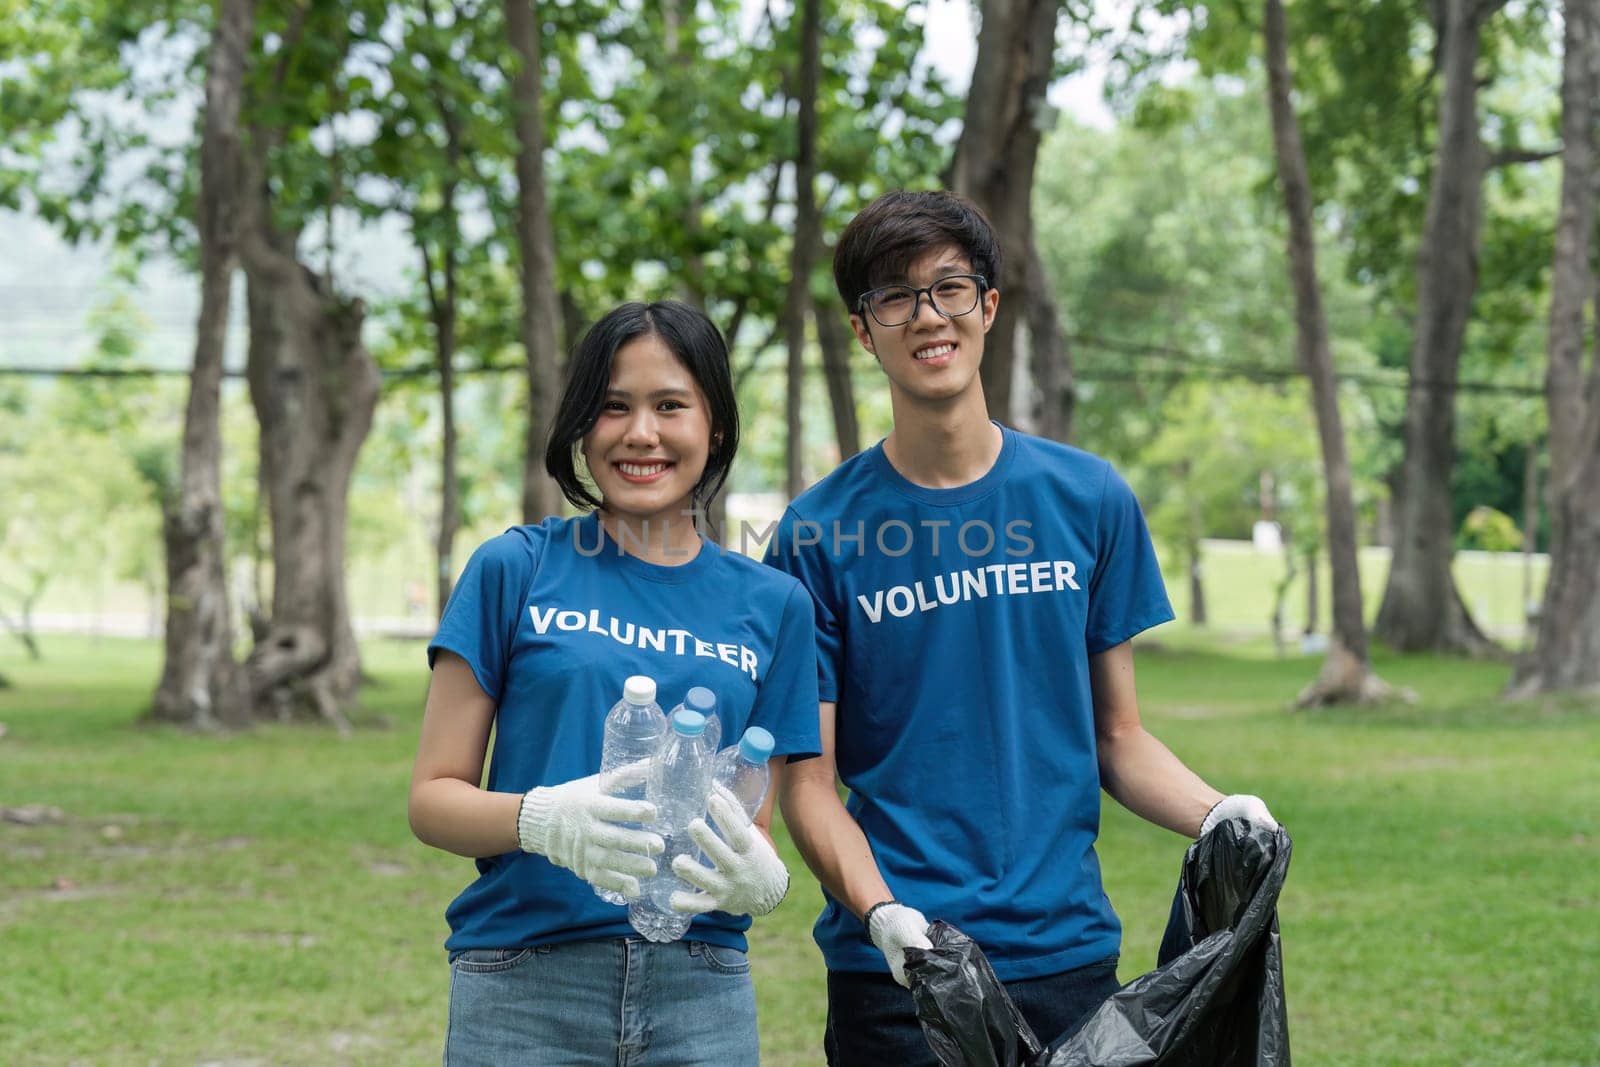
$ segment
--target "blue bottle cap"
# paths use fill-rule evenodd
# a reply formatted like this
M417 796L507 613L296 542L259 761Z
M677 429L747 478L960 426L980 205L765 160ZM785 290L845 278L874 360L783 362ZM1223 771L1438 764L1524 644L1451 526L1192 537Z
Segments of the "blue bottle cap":
M743 759L754 764L764 763L769 760L775 746L775 741L770 732L759 726L747 728L740 742L740 754Z
M696 737L702 734L706 725L706 719L704 715L696 711L681 709L674 713L671 724L675 733L687 737Z
M683 706L687 709L708 715L715 711L717 702L715 694L709 688L697 686L689 689L685 697Z

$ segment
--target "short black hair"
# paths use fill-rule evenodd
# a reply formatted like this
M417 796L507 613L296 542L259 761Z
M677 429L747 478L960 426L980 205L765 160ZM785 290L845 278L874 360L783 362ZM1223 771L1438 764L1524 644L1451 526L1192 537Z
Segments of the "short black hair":
M679 301L627 302L606 313L585 332L568 361L566 385L548 438L544 466L572 504L585 512L602 504L576 469L575 457L583 439L599 417L611 380L615 354L626 344L645 335L659 338L693 377L708 402L711 440L705 469L691 493L692 504L702 512L726 481L739 442L739 420L726 343L719 329L702 311Z
M989 288L1001 288L1002 253L992 226L980 208L967 198L943 190L923 191L894 190L880 196L854 216L838 239L832 265L838 293L851 313L858 313L861 294L879 286L902 282L913 263L926 254L949 246L958 249L970 262L974 272L983 276Z

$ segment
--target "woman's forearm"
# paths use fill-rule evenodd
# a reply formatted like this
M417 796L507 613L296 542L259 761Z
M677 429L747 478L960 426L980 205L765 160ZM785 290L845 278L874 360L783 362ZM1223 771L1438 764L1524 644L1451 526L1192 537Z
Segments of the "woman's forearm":
M412 786L408 807L410 825L418 839L429 845L470 858L493 856L519 849L517 823L522 794L490 792L457 778L442 777L417 782Z

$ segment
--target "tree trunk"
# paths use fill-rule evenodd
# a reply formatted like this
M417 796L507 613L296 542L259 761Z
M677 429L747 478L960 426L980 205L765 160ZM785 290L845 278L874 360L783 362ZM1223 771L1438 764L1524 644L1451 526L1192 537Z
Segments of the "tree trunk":
M801 29L797 99L798 103L795 180L796 219L792 243L789 286L784 316L787 357L786 421L788 435L786 453L786 493L791 500L805 489L803 469L803 406L805 322L811 307L810 280L812 256L820 240L820 225L815 198L817 112L816 107L820 45L820 0L803 0L800 7Z
M1313 548L1307 551L1305 555L1307 588L1305 621L1303 634L1308 636L1317 633L1320 627L1320 614L1318 568L1319 559L1317 550Z
M1533 597L1533 557L1536 551L1539 516L1538 505L1538 441L1534 439L1527 442L1524 469L1522 551L1520 612L1523 624L1523 652L1531 646L1535 607Z
M1392 647L1404 651L1441 651L1491 656L1498 650L1475 624L1459 594L1452 575L1451 478L1454 462L1454 403L1459 362L1477 279L1482 185L1489 158L1479 136L1476 65L1481 24L1493 6L1469 0L1438 0L1434 6L1442 80L1437 149L1418 264L1418 301L1405 422L1403 461L1396 484L1394 550L1375 633Z
M813 299L812 309L829 397L840 462L861 451L860 431L854 395L851 367L851 355L856 341L848 327L847 321L832 304L819 304Z
M42 660L42 653L37 641L32 616L33 606L44 587L44 581L34 581L28 590L16 590L19 599L18 616L15 620L6 612L0 610L0 625L14 636L23 646L30 660L36 662Z
M512 97L518 146L516 165L519 186L517 228L521 264L522 304L519 331L526 355L529 396L529 411L523 479L523 521L536 523L563 510L561 493L544 468L544 452L560 399L561 379L556 330L561 317L555 282L555 255L548 211L543 158L545 143L542 106L542 62L538 28L534 13L538 0L504 0L508 39L519 58L512 84Z
M245 71L254 31L255 0L224 0L220 7L207 61L197 232L201 273L201 294L191 386L185 415L179 487L162 509L168 603L162 674L146 717L205 729L243 723L249 714L242 676L233 655L233 635L226 578L221 480L220 394L232 275L236 266L240 184L240 114Z
M256 153L244 196L249 209L242 219L241 257L248 280L250 340L247 370L251 399L260 427L260 465L269 503L274 570L270 623L265 638L257 642L246 662L255 717L279 719L319 718L346 729L345 711L355 700L360 680L359 653L349 615L345 583L345 550L348 490L358 452L370 429L380 385L376 362L360 340L365 308L360 300L345 300L296 258L297 235L274 228L263 153Z
M986 340L981 376L991 417L1008 424L1012 422L1012 379L1017 325L1030 307L1032 281L1025 263L1033 232L1031 201L1039 142L1052 117L1045 97L1053 72L1056 26L1061 0L984 0L975 64L962 127L947 183L950 189L975 201L990 218L1002 248L1019 261L989 282L1002 293L996 320Z
M423 262L424 277L435 335L436 366L438 370L442 422L440 465L441 484L438 526L436 530L436 615L441 619L453 586L453 545L460 522L459 488L457 472L457 437L454 402L454 357L457 339L457 302L454 230L453 182L447 182L444 194L441 221L449 233L441 253L443 273L442 293L433 280L433 268L424 237L419 232L416 237Z
M1188 573L1190 597L1190 623L1197 626L1204 626L1208 624L1208 618L1204 593L1203 570L1201 544L1198 538L1190 538L1186 545L1186 555L1188 559Z
M1201 543L1205 532L1201 502L1193 487L1192 462L1188 457L1177 462L1175 470L1180 491L1186 506L1186 526L1183 539L1183 553L1187 568L1189 591L1189 621L1195 626L1205 626L1208 620L1204 593L1202 551Z
M1595 220L1596 136L1596 98L1600 91L1600 15L1589 0L1570 0L1565 6L1563 78L1563 175L1552 278L1546 398L1549 416L1550 473L1547 491L1551 525L1551 565L1546 584L1535 649L1519 665L1509 691L1515 697L1562 690L1600 690L1600 362L1592 362L1585 376L1586 304L1596 297L1591 244Z
M810 305L816 329L833 419L840 462L861 450L859 421L854 396L851 356L857 342L849 328L847 318L829 301L818 304L813 294ZM822 240L819 219L814 250L815 261L825 262L829 261L826 246Z
M413 212L413 233L422 261L424 284L435 334L435 351L439 377L441 412L441 478L439 518L436 534L436 617L442 618L454 584L453 547L460 524L459 480L457 470L457 437L454 398L454 359L457 346L459 217L456 202L464 148L459 120L446 92L435 82L434 100L445 136L445 173L438 212L440 276L437 283L420 212Z
M1027 247L1030 298L1027 310L1027 323L1031 356L1034 367L1034 379L1039 392L1038 433L1044 437L1063 442L1071 441L1075 396L1075 386L1071 354L1061 330L1058 309L1053 296L1053 291L1038 250L1036 236L1030 232Z
M1279 581L1274 585L1270 627L1276 657L1282 658L1286 653L1286 643L1284 637L1284 612L1288 591L1292 586L1297 573L1295 549L1286 530L1283 536L1282 555L1285 569Z
M1321 674L1297 699L1301 707L1343 702L1366 702L1385 689L1371 674L1363 621L1351 470L1342 427L1327 324L1316 271L1312 191L1292 99L1285 16L1282 0L1266 0L1263 28L1269 80L1269 100L1277 167L1289 223L1288 255L1295 294L1298 362L1308 374L1324 462L1327 536L1332 582L1333 620L1331 639ZM1313 555L1308 577L1314 589L1316 577ZM1286 538L1284 551L1288 560L1294 553Z

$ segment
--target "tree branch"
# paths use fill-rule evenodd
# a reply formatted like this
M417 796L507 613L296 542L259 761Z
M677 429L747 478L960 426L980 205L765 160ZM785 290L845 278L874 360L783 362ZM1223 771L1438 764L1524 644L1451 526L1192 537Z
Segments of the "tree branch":
M1481 26L1506 6L1508 0L1478 0L1472 10L1472 17L1475 24Z
M1512 148L1491 153L1488 159L1487 166L1491 168L1537 162L1560 157L1562 149L1538 150Z

